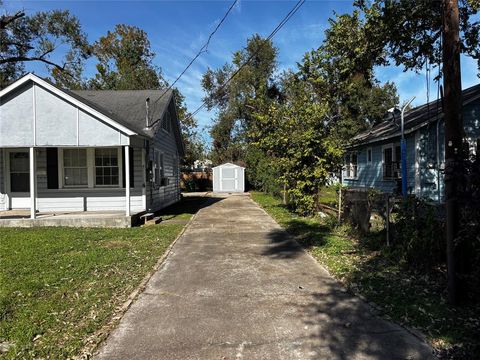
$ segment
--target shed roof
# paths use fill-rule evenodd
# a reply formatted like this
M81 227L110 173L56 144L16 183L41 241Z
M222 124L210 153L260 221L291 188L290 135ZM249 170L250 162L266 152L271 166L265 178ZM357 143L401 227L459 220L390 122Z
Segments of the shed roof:
M246 168L244 167L233 163L227 162L228 163L224 163L216 166L213 168L226 167L231 167Z
M405 133L407 134L431 123L444 117L441 100L436 100L414 108L407 112L404 117L404 125ZM401 131L399 123L400 119L395 122L388 120L376 125L352 138L351 147L355 147L359 145L381 141L392 138L401 136ZM479 84L462 91L463 104L464 106L479 98L480 98L480 84Z

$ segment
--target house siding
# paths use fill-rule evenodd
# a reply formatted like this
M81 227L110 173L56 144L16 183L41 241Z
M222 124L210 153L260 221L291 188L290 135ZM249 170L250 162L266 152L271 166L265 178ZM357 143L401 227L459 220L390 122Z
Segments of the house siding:
M433 121L416 131L406 135L407 149L407 158L408 178L407 182L409 193L435 201L444 201L444 183L445 145L444 122L440 118L438 129L438 140L437 136L437 121ZM372 188L391 193L397 188L396 182L392 180L383 180L382 167L382 160L383 147L388 143L399 144L401 138L397 137L381 142L370 144L360 145L351 150L357 152L358 166L358 179L343 179L344 185L355 188ZM463 110L465 135L467 139L473 142L480 138L480 100L464 106ZM368 147L372 149L372 163L368 165L366 156ZM439 160L437 165L437 140Z
M99 188L87 189L47 189L46 162L46 149L42 148L37 151L37 189L38 193L37 204L37 209L42 212L60 211L120 211L125 210L125 188L113 188L103 189ZM133 153L134 159L133 163L134 169L134 186L130 192L131 212L140 212L144 210L142 204L142 180L141 149L134 148Z
M129 144L128 136L100 119L87 113L76 106L39 85L29 82L1 98L1 106L0 128L0 146L8 147L53 146L116 146Z
M157 186L150 181L148 183L146 191L147 208L152 211L159 210L180 200L179 167L179 159L178 146L173 131L173 123L170 132L167 132L160 127L157 131L153 140L151 141L149 159L152 160L154 151L158 151L164 154L164 175L168 180L168 185L162 186ZM171 119L175 119L174 112L173 103L172 101L168 109L171 113Z

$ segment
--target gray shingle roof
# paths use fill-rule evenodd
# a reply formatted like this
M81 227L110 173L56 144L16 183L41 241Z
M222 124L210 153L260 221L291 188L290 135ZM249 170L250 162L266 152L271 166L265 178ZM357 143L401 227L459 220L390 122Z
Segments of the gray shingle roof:
M443 112L442 105L440 100L437 100L414 108L407 112L404 117L404 125L405 133L413 131L439 119L443 118ZM395 137L401 137L400 122L400 115L396 121L385 121L353 137L350 146L353 147L363 144L376 142ZM480 84L479 84L462 91L463 103L464 106L480 97Z
M173 95L173 91L169 90L164 94L165 90L75 90L66 92L117 122L141 135L151 138L160 124L161 119L170 102ZM150 97L150 103L149 114L150 124L154 124L149 128L146 127L146 99Z

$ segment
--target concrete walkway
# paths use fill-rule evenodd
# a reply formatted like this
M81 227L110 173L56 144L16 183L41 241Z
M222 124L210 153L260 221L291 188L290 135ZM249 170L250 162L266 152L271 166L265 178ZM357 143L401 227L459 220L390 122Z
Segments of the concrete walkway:
M127 312L116 329L99 350L96 359L210 359L227 360L250 359L426 359L432 358L430 348L401 327L376 317L365 303L347 293L308 255L293 242L272 219L247 196L232 196L224 198L210 198L211 205L202 209L176 244L163 266L151 279L146 289Z

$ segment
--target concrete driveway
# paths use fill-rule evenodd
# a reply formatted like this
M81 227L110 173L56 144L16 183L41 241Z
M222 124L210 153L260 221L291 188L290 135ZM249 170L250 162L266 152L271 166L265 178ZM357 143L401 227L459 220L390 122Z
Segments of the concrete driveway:
M209 206L202 209L176 244L164 264L150 280L146 289L131 307L97 354L96 359L216 359L220 360L261 359L427 359L432 357L430 347L399 326L376 317L365 303L347 293L318 264L284 233L277 223L253 202L248 196L211 197Z

